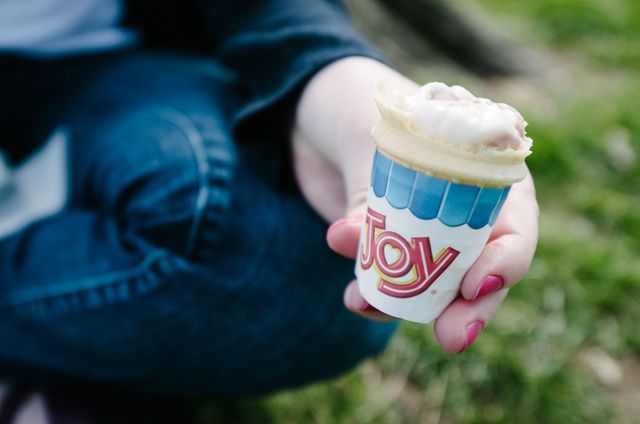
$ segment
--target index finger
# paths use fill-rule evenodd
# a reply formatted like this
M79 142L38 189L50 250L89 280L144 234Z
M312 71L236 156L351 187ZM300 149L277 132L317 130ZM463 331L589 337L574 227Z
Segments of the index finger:
M530 174L525 180L513 186L505 203L488 242L480 256L469 270L463 279L461 287L461 293L465 299L472 300L505 287L510 287L520 280L528 270L534 255L538 237L538 221L539 211L535 196L535 190Z

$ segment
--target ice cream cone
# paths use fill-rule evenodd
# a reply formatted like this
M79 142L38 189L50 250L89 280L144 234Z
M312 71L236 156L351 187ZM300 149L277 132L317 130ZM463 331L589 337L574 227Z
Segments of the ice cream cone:
M467 125L470 132L474 125L450 123L450 129L437 128L431 133L417 125L410 107L405 107L399 94L390 95L388 89L382 89L376 97L382 113L382 119L372 132L378 150L375 155L366 217L362 232L356 269L360 291L369 303L383 312L402 319L423 323L433 321L457 297L461 280L482 251L512 184L524 178L527 171L523 160L529 153L530 140L524 136L524 120L522 126L520 145L512 140L492 140L511 127L498 128L496 134L484 127L483 140L479 142L477 136L469 135L469 143L465 143L465 133L460 133L459 126ZM486 108L493 108L486 113L499 124L505 123L491 115L503 109L521 116L507 105L496 105L485 99L477 99ZM476 100L462 88L464 107L472 108ZM458 111L458 120L471 119ZM446 118L446 101L441 111ZM474 118L480 126L483 120ZM446 100L454 103L460 99ZM450 93L439 94L452 97Z

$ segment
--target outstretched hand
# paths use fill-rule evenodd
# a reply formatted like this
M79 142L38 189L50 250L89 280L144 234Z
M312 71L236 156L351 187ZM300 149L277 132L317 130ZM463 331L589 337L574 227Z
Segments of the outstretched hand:
M375 147L369 131L380 118L371 94L375 86L381 80L407 93L417 90L418 86L384 65L370 59L354 57L340 60L330 65L317 74L306 87L299 104L293 136L294 169L302 191L309 203L329 222L333 223L327 233L327 242L334 251L348 258L355 259L364 217L372 161ZM512 187L488 242L480 256L463 279L459 297L440 315L435 324L435 334L444 351L454 353L463 351L473 342L503 301L509 288L519 281L528 270L537 244L538 226L538 208L532 179L529 175L525 180ZM394 319L372 307L362 297L354 280L345 289L344 302L348 309L367 318L378 320Z

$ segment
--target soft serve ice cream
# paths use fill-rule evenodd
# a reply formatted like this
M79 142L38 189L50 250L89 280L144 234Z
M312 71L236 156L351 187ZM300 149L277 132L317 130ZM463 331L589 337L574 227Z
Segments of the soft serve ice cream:
M461 279L482 251L512 184L523 179L528 172L523 160L530 152L532 141L525 134L526 123L520 114L510 106L474 96L464 88L457 86L449 87L441 83L429 83L411 96L406 96L386 86L380 86L375 96L383 118L371 131L378 148L374 159L366 218L360 241L356 271L360 292L370 304L389 315L425 324L436 318L458 294Z
M511 106L476 97L461 86L450 87L435 81L424 86L413 95L406 96L384 85L380 86L375 96L384 119L374 128L373 135L380 150L395 160L432 175L484 186L500 186L513 183L524 178L527 172L524 162L525 157L529 154L532 142L525 134L526 123L520 114Z

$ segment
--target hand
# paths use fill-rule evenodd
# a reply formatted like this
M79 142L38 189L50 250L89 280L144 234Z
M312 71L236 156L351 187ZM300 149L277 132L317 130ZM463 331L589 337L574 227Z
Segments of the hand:
M354 57L337 61L320 71L307 85L300 100L293 135L293 153L295 173L303 193L310 204L329 222L333 222L327 233L327 242L334 251L355 260L363 218L375 145L369 133L380 117L372 97L373 89L381 80L409 94L418 89L417 85L391 69L371 59ZM461 294L439 317L434 326L437 338L444 350L452 353L464 351L475 339L486 323L496 311L508 291L528 270L537 244L537 228L538 210L532 178L528 176L525 180L513 186L485 249L462 281ZM356 282L352 281L346 288L344 297L346 308L367 318L378 320L393 319L367 304L360 294Z

